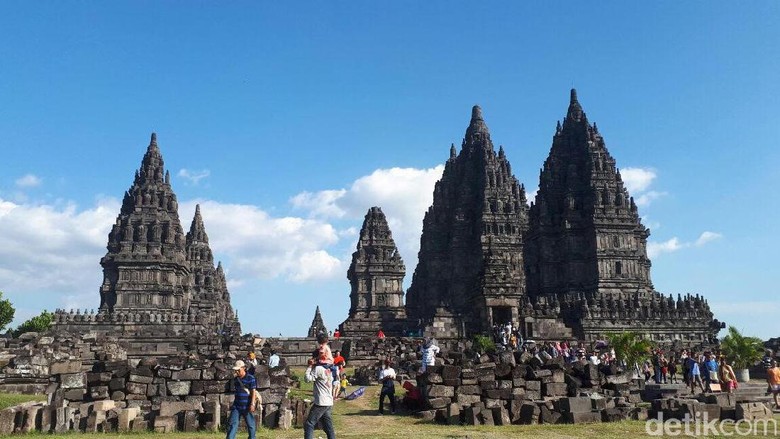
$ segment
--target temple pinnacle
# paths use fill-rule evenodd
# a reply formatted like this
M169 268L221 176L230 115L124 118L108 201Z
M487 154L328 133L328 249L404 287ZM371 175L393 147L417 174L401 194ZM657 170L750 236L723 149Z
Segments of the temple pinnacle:
M578 103L577 94L577 93L576 89L572 88L570 94L570 104Z
M472 109L472 118L471 116L472 121L478 120L483 121L482 113L481 109L479 105L475 105Z

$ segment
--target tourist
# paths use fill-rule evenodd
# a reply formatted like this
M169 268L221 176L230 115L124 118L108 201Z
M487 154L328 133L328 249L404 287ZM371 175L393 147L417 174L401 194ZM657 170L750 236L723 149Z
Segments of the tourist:
M326 434L328 439L335 439L336 435L334 430L332 418L333 397L332 388L332 377L330 369L318 364L320 356L320 351L318 350L313 353L313 357L308 360L308 367L304 376L305 382L314 382L313 391L313 399L309 414L304 424L304 439L313 439L313 431L318 422L320 422Z
M671 384L675 384L679 382L678 381L676 377L677 371L677 360L673 357L669 360L667 368L668 367L669 380Z
M690 374L688 358L689 358L687 350L683 350L680 355L679 362L681 367L681 371L684 383L689 386L689 380Z
M652 364L654 375L654 380L656 384L661 384L661 376L662 370L661 372L660 350L653 351L652 360Z
M405 381L403 384L403 388L405 389L406 393L402 401L405 406L410 410L415 411L422 409L422 395L420 390L409 381Z
M339 339L341 334L339 329L336 329L333 334L334 339Z
M703 392L705 392L705 388L702 381L699 364L696 359L697 355L691 355L687 360L687 367L689 375L688 377L691 393L695 393L695 387L697 383Z
M725 389L730 395L737 387L737 383L735 374L732 367L728 363L727 359L725 357L721 357L719 373L720 380L725 388Z
M339 391L341 387L341 381L340 377L344 374L344 368L346 364L345 358L342 356L340 351L336 350L334 353L334 365L337 371L337 374L333 376L334 382L334 396L338 395Z
M335 399L340 399L346 397L347 395L347 387L350 383L349 384L348 378L346 374L341 374L340 376L339 387L339 391L337 394L337 398Z
M378 330L377 337L379 340L383 340L386 338L385 334L381 328Z
M276 350L271 348L270 352L270 356L268 362L268 367L270 368L274 368L279 366L280 362L280 358L277 354Z
M703 362L704 369L704 379L706 386L707 392L712 392L711 384L719 382L718 374L719 366L712 353L708 353L705 358L707 359Z
M780 369L778 366L777 361L772 360L770 364L771 368L767 369L767 382L769 386L769 391L773 396L775 408L780 408L780 404L778 401L778 395L780 395Z
M254 352L248 352L247 357L245 361L246 368L246 372L251 375L254 375L258 364L258 361Z
M255 377L251 374L247 373L245 361L237 360L233 366L234 378L233 385L235 393L228 421L228 425L226 439L235 439L241 418L245 420L249 439L254 439L256 426L254 415L256 409L255 402L255 394L257 385Z
M646 384L650 379L652 375L652 369L650 361L649 360L644 362L643 368L643 372L645 380Z
M396 405L394 384L396 376L396 373L392 367L389 367L391 363L389 359L384 362L383 368L380 370L379 379L382 385L379 401L379 414L384 415L384 409L383 405L385 397L388 397L390 401L391 414L395 414Z
M660 359L661 377L661 381L665 384L667 383L668 371L668 361L665 356L666 355L661 354Z
M331 370L331 376L337 376L338 372L336 366L334 366L334 358L331 350L328 344L329 340L327 334L321 333L317 336L318 348L318 364Z
M422 360L421 369L421 373L425 373L428 367L435 365L435 360L436 354L440 353L440 348L436 344L435 338L430 337L426 338L421 348L421 354Z

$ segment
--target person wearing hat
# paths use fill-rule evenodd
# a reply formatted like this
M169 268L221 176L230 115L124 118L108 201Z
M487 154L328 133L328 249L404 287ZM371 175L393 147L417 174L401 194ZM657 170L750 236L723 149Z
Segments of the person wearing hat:
M304 376L306 382L314 382L313 391L313 403L308 416L304 424L304 439L312 439L315 426L320 421L328 439L335 439L336 437L332 419L333 397L333 378L332 373L329 367L325 367L318 363L320 353L319 348L312 353L312 357L308 361L308 367Z
M247 373L245 361L237 360L232 368L234 372L234 379L232 383L235 393L235 397L231 409L229 417L226 439L235 439L241 418L246 422L249 439L255 439L255 432L256 426L254 416L255 408L255 394L257 385L255 377L251 374Z

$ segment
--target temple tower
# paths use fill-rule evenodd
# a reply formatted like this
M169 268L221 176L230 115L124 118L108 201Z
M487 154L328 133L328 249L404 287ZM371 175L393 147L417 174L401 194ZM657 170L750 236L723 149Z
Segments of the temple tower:
M655 341L666 342L705 343L712 340L723 324L715 319L706 301L698 296L687 296L676 301L655 291L650 278L651 263L647 255L647 242L650 232L642 223L635 203L626 190L619 171L595 123L590 124L578 100L576 90L571 90L570 103L563 123L558 123L549 155L540 173L539 191L530 209L530 228L526 242L526 269L529 292L533 299L537 313L551 312L559 315L577 338L591 340L601 339L606 333L634 330Z
M178 214L178 203L171 187L169 174L164 168L164 164L154 132L131 188L125 192L121 210L109 235L107 253L101 260L104 276L100 291L101 298L100 309L109 311L164 310L183 314L187 312L191 298L190 270L185 251L185 238Z
M426 327L439 327L438 336L457 335L463 336L488 329L494 324L517 320L522 311L521 304L526 285L523 257L523 235L527 228L527 208L524 188L512 174L510 165L502 148L496 153L480 108L475 105L459 154L453 145L441 179L435 185L433 204L425 214L418 263L407 296L407 311L411 323ZM446 317L447 324L436 324L437 317Z
M619 171L595 123L590 124L577 98L576 91L572 90L568 111L562 125L558 124L549 155L540 174L539 190L530 210L530 231L528 235L526 264L530 291L536 295L565 295L581 293L592 294L597 292L604 294L637 293L645 297L653 291L650 275L650 262L646 250L646 243L650 232L641 222L636 205L625 188Z
M317 336L319 334L327 334L327 329L324 324L320 311L319 306L316 307L314 318L309 328L307 336L312 338Z
M215 268L213 256L201 214L200 205L197 205L190 229L186 236L186 254L190 267L192 279L192 290L191 309L205 319L209 325L221 332L228 332L234 335L240 335L240 325L230 303L230 297L221 263Z
M349 318L341 325L342 333L347 336L373 336L381 327L386 335L402 335L406 316L403 300L404 293L402 284L405 273L405 266L394 241L385 216L380 207L371 207L366 215L360 233L356 250L352 256L352 261L347 274L351 286Z

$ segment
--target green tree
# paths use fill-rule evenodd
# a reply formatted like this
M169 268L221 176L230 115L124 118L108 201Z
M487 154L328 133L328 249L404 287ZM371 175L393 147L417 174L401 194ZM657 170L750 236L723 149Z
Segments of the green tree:
M11 303L8 299L2 299L3 293L4 292L0 291L0 331L4 331L8 325L13 319L15 314L15 310Z
M48 330L52 323L54 318L54 314L45 310L39 315L31 318L20 325L13 333L14 337L17 337L22 334L28 332L42 332Z
M731 363L734 369L746 369L762 359L764 348L762 340L756 337L750 337L742 335L733 325L728 328L728 334L721 340L721 349Z
M649 358L653 345L651 341L641 338L638 333L631 331L608 334L606 337L610 347L614 349L616 358L621 361L625 362L627 368L632 368L634 364L638 364Z

